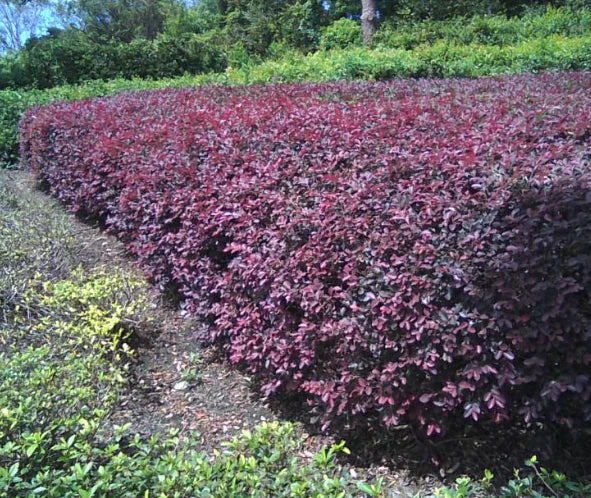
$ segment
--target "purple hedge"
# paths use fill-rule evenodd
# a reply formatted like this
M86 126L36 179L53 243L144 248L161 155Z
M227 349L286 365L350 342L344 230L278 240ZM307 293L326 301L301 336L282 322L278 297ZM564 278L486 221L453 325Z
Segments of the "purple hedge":
M224 344L229 360L250 370L265 394L296 393L306 398L312 414L325 425L371 426L419 425L430 435L439 434L464 421L582 425L591 421L591 173L590 169L591 73L572 73L462 81L409 81L194 89L133 93L111 98L57 104L30 110L21 122L21 153L51 192L76 211L98 218L125 242L152 279L180 290L189 309L210 319L211 338Z

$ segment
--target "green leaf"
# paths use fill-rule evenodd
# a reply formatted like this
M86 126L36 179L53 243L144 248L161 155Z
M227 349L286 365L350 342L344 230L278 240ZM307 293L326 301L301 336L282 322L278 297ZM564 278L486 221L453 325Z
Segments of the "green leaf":
M356 484L357 488L361 491L371 496L373 496L374 492L373 488L369 485L366 483L359 481Z
M38 444L33 444L26 449L26 453L27 457L31 457L38 447Z

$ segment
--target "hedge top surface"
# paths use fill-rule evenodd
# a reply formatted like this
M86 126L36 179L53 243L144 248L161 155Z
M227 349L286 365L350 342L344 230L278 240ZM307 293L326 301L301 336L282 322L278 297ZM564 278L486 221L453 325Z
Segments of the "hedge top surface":
M591 175L588 168L591 121L591 73L564 73L476 80L435 80L266 86L144 92L82 102L60 103L29 111L21 125L21 152L50 190L75 210L97 217L125 241L151 277L181 291L190 310L208 316L212 324L210 338L224 342L230 360L250 369L266 394L297 393L305 397L314 416L325 425L364 426L414 424L432 436L469 421L582 425L591 419L591 304Z

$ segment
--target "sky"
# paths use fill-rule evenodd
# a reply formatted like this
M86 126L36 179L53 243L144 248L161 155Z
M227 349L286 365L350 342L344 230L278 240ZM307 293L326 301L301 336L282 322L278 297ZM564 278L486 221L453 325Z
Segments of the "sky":
M55 14L55 2L45 7L40 7L32 2L26 6L17 6L14 2L7 0L0 0L0 37L4 40L3 44L0 40L0 50L9 47L16 48L32 36L46 34L48 27L60 24Z

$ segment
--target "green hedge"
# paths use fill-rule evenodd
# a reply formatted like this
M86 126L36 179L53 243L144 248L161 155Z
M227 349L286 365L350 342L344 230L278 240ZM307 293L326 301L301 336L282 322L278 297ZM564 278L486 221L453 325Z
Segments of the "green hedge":
M246 84L279 82L328 81L342 79L380 80L398 77L476 77L528 72L578 70L591 70L591 35L569 38L556 35L509 46L490 46L478 44L463 45L443 40L430 45L423 45L412 50L380 48L374 49L355 47L343 50L321 51L310 55L290 54L280 59L218 73L161 80L116 80L109 82L96 81L76 86L64 86L42 91L0 91L0 164L14 165L18 158L17 135L20 116L28 107L57 100L68 100L107 95L127 90L190 86L204 84Z
M432 44L442 40L460 45L475 44L498 46L507 46L556 35L571 37L588 36L591 31L591 9L555 8L549 5L543 13L531 13L518 17L508 18L504 15L486 16L476 16L471 18L457 17L443 21L427 20L413 23L385 24L380 27L374 39L374 45L386 48L399 48L409 50L424 44Z
M339 79L359 79L378 80L399 77L476 77L548 70L591 70L591 34L585 37L571 38L556 36L529 41L513 46L501 47L476 44L462 45L444 41L418 47L414 50L354 48L327 52L318 52L308 56L295 55L278 61L269 61L237 72L233 77L241 83L258 83L280 81L327 81Z

